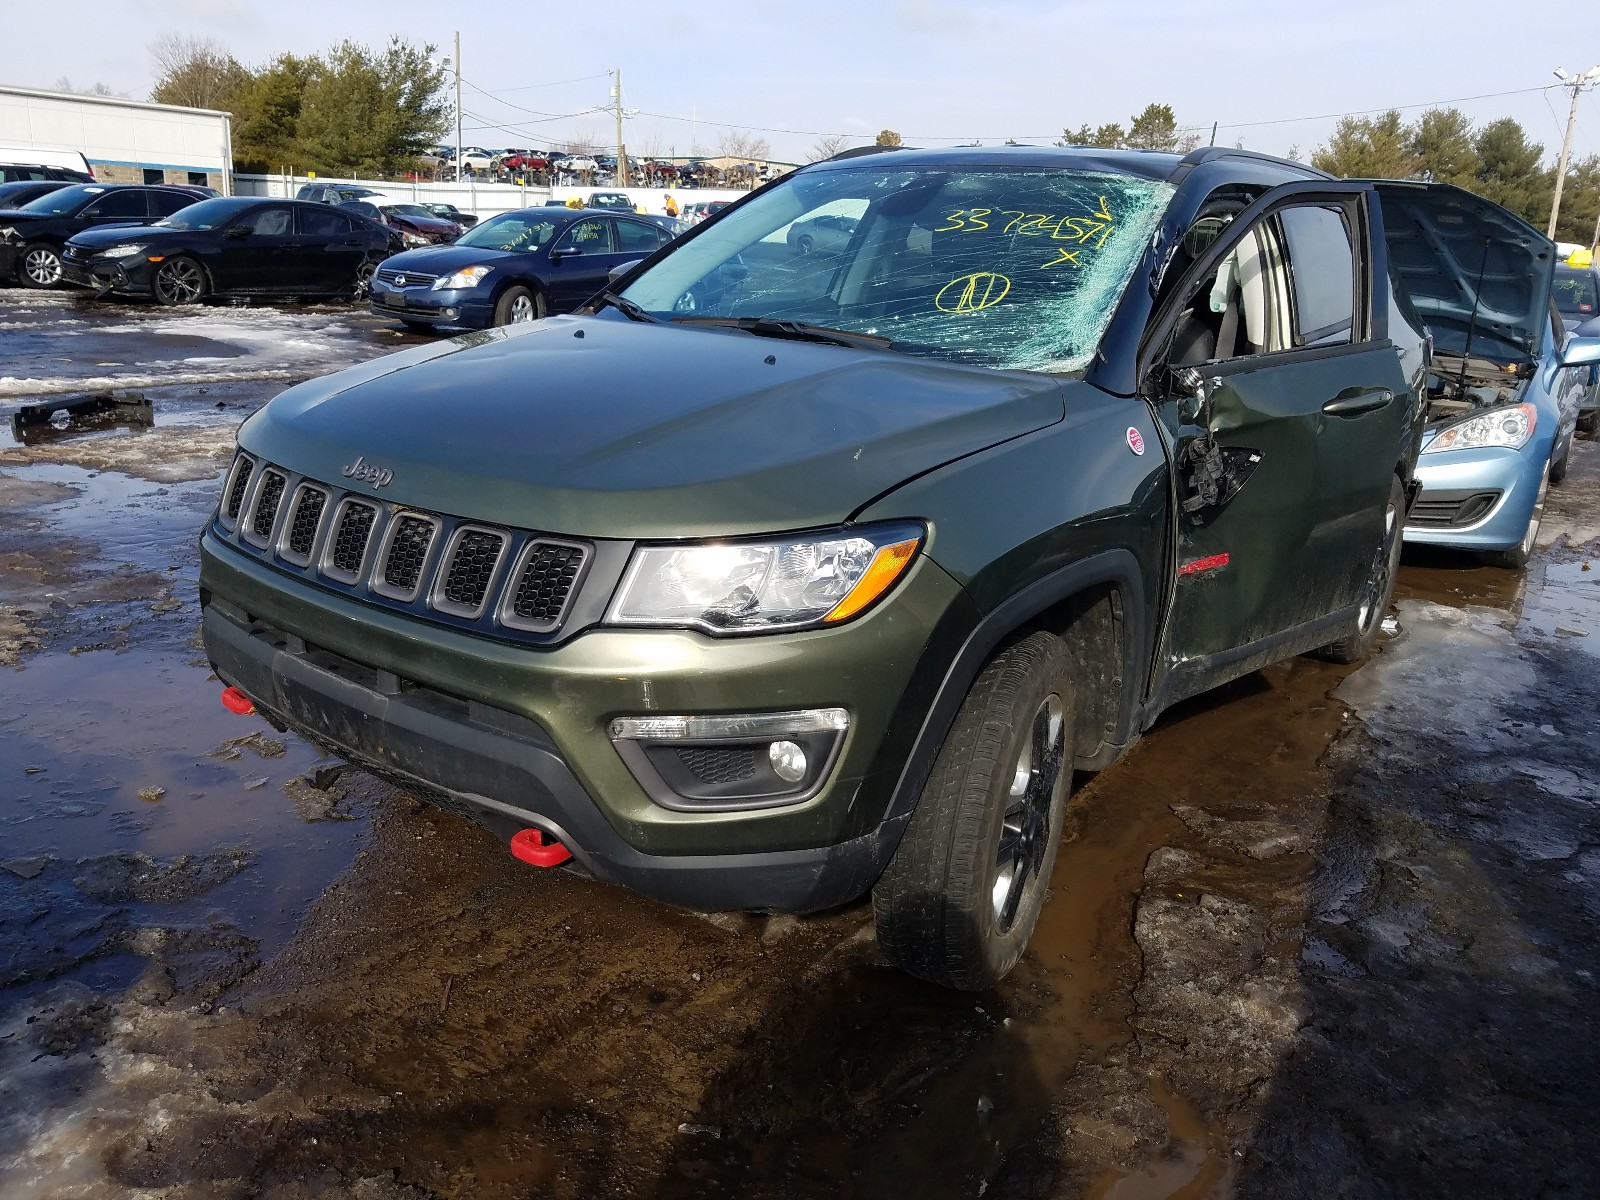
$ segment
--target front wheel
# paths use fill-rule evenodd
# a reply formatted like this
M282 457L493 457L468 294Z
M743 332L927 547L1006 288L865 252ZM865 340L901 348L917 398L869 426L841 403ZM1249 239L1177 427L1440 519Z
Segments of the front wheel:
M1372 650L1391 602L1396 582L1403 543L1405 496L1403 485L1398 477L1392 477L1389 497L1386 505L1383 537L1374 555L1373 565L1364 589L1354 632L1314 652L1315 657L1336 663L1351 664L1364 659Z
M507 289L498 300L495 306L493 322L496 326L529 322L543 318L547 312L542 294L527 287L519 285Z
M1535 548L1552 472L1551 464L1547 462L1543 472L1535 503L1522 539L1516 547L1508 550L1487 552L1483 556L1485 563L1518 571L1528 564Z
M990 660L970 690L945 741L897 851L871 894L878 941L886 957L906 972L936 984L968 991L993 986L1014 967L1027 945L1044 904L1057 851L1074 758L1074 697L1069 682L1071 664L1060 638L1037 631Z
M20 283L27 288L45 289L57 286L62 279L62 267L59 248L42 242L26 245L18 261L17 274Z
M180 256L167 259L157 267L152 290L157 302L168 307L195 304L204 298L207 290L207 282L202 268L193 260Z

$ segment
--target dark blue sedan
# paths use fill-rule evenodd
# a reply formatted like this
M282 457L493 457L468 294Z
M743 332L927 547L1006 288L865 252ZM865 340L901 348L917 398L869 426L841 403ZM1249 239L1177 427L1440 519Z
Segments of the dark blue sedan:
M372 311L417 326L481 328L535 320L551 313L570 312L606 286L613 268L645 258L672 239L672 234L658 224L626 214L541 207L514 211L483 221L450 245L409 250L384 261L373 279L370 294Z

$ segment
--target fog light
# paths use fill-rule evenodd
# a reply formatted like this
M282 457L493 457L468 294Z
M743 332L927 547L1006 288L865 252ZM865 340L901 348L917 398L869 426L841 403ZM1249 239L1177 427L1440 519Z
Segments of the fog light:
M790 783L797 783L805 777L808 765L806 754L802 748L792 741L783 740L772 743L769 748L769 759L775 773L782 779Z

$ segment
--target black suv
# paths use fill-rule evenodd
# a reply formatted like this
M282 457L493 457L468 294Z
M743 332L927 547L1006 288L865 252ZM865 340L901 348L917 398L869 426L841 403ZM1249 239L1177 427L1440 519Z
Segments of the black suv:
M14 209L0 210L0 279L14 278L27 288L52 288L62 284L62 250L69 239L88 229L118 225L146 225L166 217L205 198L203 192L175 186L81 184L58 189Z
M572 315L420 347L287 390L244 423L221 504L200 542L204 645L235 709L250 706L337 753L474 814L528 863L571 867L699 909L817 910L871 892L880 943L891 960L924 978L967 989L990 986L1017 962L1044 904L1074 770L1107 768L1172 704L1294 653L1354 662L1373 647L1389 604L1421 433L1426 340L1392 290L1378 193L1298 164L1220 148L1190 154L1000 147L859 154L800 168L653 254ZM789 245L788 228L829 213L855 220L847 243L825 259Z

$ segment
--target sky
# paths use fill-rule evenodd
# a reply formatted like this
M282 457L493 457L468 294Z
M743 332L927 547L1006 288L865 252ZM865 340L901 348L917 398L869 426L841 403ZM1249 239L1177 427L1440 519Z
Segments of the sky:
M1600 64L1600 7L1591 0L1551 0L1535 7L1483 1L1344 0L1339 5L1233 0L1201 4L1171 0L953 3L946 0L811 0L806 4L609 0L552 5L524 0L88 0L74 5L70 24L49 4L8 5L2 84L50 88L64 75L78 88L98 83L146 99L154 77L146 45L165 32L215 38L245 64L258 65L285 51L310 54L346 38L380 47L393 34L449 52L456 31L462 36L464 142L489 147L543 147L577 135L613 143L615 124L609 112L584 112L609 104L610 69L621 68L631 154L713 154L730 128L767 139L775 159L804 162L822 134L845 135L856 145L891 127L910 145L1053 141L1065 127L1122 122L1152 101L1172 104L1181 124L1221 143L1306 157L1331 134L1338 114L1403 106L1408 120L1433 103L1452 101L1476 122L1515 116L1555 160L1570 100L1551 72ZM1574 153L1600 154L1599 89L1582 98Z

